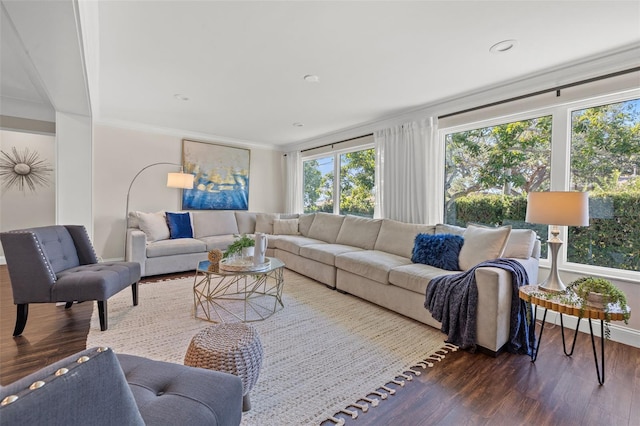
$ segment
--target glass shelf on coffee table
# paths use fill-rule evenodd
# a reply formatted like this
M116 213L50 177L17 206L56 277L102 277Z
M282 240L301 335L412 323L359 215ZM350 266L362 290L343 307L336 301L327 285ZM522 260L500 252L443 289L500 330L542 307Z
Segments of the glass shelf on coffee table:
M265 267L261 269L248 271L236 270L227 270L216 268L208 261L199 262L196 271L193 288L194 296L194 317L213 322L248 322L264 320L284 307L282 299L282 293L284 282L284 263L276 258L265 258Z

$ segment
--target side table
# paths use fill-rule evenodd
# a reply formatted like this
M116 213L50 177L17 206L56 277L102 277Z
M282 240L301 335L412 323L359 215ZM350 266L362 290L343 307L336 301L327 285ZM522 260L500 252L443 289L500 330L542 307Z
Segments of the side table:
M579 306L566 303L561 298L565 294L557 294L547 293L539 289L537 285L529 285L520 287L519 292L519 298L532 305L540 306L545 308L539 334L535 348L531 355L532 362L536 361L543 332L547 313L549 309L559 313L563 345L563 349L566 356L572 356L574 350L580 322L582 318L588 318L591 339L598 381L600 385L604 384L605 378L605 356L604 347L605 337L604 330L605 312L601 309L586 307L583 309ZM563 314L579 317L576 326L570 351L567 350L564 331ZM600 320L600 364L598 358L592 323L592 319ZM610 309L609 314L611 321L617 321L624 320L622 310ZM533 312L530 325L535 332L536 313L536 309L532 309ZM543 293L544 297L540 297Z

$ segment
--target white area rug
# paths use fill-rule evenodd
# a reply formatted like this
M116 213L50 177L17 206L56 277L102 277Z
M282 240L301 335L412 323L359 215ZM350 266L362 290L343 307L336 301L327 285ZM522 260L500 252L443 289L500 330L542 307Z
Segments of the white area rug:
M357 413L352 403L368 407L371 412L382 398L370 392L377 390L386 396L387 392L381 386L398 389L393 398L401 397L402 388L391 380L400 382L413 375L407 370L423 361L423 366L443 358L443 354L453 349L444 344L445 335L435 329L349 295L341 294L307 278L287 270L285 274L284 308L266 320L250 323L258 330L264 349L264 361L258 382L251 392L252 410L243 414L242 425L301 425L318 424L344 409ZM193 279L187 278L139 285L139 307L131 306L131 292L126 290L109 299L108 310L109 329L101 333L95 307L86 347L108 346L118 353L127 353L181 364L193 334L212 324L193 317ZM415 371L425 372L424 367L413 367Z

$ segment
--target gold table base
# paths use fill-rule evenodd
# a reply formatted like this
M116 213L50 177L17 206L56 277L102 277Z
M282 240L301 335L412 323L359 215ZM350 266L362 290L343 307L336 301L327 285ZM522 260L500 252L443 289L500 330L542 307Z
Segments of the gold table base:
M237 321L248 322L264 320L283 308L282 293L284 282L284 263L274 258L270 269L263 271L239 272L220 271L214 272L208 268L208 262L200 262L195 275L193 288L194 296L194 317L216 323L232 322Z

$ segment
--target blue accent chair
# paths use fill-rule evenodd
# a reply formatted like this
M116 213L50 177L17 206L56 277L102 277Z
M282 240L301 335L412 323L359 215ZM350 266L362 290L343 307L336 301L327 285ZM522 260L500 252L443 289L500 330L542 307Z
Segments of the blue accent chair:
M75 301L79 302L97 300L101 331L107 330L107 299L127 287L131 286L134 306L138 305L138 285L141 275L140 265L135 262L112 262L98 263L97 257L84 226L74 225L55 225L0 233L0 240L2 244L12 286L14 302L17 306L17 312L14 336L21 335L26 325L29 303L43 303L66 302L65 308L69 309Z
M90 348L58 361L6 386L0 386L0 425L163 425L236 426L240 424L242 413L242 382L239 377L221 372L148 359L132 355L118 354L107 348Z

